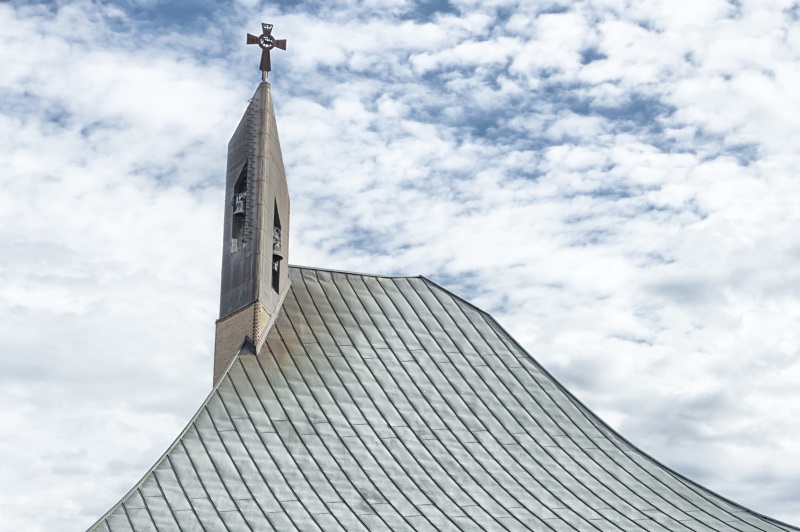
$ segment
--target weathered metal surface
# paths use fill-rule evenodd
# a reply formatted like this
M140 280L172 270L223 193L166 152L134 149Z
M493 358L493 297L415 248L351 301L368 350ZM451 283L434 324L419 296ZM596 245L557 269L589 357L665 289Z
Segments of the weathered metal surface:
M269 83L262 83L258 87L229 143L226 179L222 253L220 311L219 317L223 318L258 300L262 301L270 313L278 299L272 288L272 257L276 247L275 220L280 219L278 248L282 258L288 257L289 198ZM243 219L240 241L234 246L236 215ZM241 192L235 188L239 179L244 179L248 186ZM287 277L284 266L280 276ZM237 341L237 348L243 337Z
M747 510L666 469L624 440L569 394L488 315L424 278L389 278L292 267L290 290L260 354L240 354L184 433L139 484L93 528L97 530L538 530L547 531L780 531L799 530Z

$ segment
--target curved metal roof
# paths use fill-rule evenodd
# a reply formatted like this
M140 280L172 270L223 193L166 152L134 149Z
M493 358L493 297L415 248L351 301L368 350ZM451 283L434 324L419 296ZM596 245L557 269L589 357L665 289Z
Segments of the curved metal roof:
M662 466L622 438L566 391L487 314L424 278L390 278L292 267L290 290L259 354L252 354L253 344L246 344L184 432L135 488L91 529L96 530L385 530L778 531L799 530L740 507Z

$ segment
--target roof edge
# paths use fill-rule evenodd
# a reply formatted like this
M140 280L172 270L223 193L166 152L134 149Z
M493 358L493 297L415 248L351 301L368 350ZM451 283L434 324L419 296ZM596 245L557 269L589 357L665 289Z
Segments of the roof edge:
M232 359L199 407L196 412L188 422L179 434L162 454L149 469L145 472L137 483L110 509L87 529L87 532L94 530L104 521L114 513L135 491L141 487L144 482L157 468L182 439L215 394L220 386L227 376L231 368L240 357L244 350L252 351L254 344L253 340L246 336L237 352Z
M666 465L640 448L611 426L601 417L588 407L563 385L525 350L502 326L495 318L487 314L495 326L506 335L523 354L536 364L564 394L576 403L581 409L590 414L602 425L618 437L633 450L648 461L674 475L694 488L718 498L747 513L770 522L776 525L786 527L790 530L800 531L800 528L753 510L722 495Z
M552 383L581 409L595 419L604 427L610 431L641 456L687 483L693 488L714 496L749 514L768 521L778 526L786 527L790 530L800 531L800 528L763 514L746 507L710 489L662 463L640 448L612 427L603 419L587 406L571 392L543 366L488 312L441 285L424 276L419 276L422 280L439 289L482 314L487 320L512 342L515 347L532 363L550 379Z

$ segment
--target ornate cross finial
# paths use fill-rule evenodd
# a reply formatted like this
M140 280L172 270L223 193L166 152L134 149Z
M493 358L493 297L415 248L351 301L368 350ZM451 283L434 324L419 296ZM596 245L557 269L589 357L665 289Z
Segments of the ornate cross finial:
M272 35L272 31L273 25L262 23L262 34L258 37L248 33L247 36L247 44L258 44L262 49L260 68L262 72L262 80L266 81L269 71L271 71L270 50L276 48L286 50L286 39L276 40Z

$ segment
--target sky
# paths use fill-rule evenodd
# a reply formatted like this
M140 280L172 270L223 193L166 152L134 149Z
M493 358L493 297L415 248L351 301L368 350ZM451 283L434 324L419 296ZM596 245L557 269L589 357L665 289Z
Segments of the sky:
M289 47L272 52L272 92L292 202L290 264L378 274L426 276L490 312L556 378L625 437L666 465L752 510L800 526L800 93L800 3L790 0L297 0L0 2L0 405L0 529L53 531L86 529L134 485L181 431L211 389L214 323L218 315L226 145L259 82L259 49L244 43L266 21Z

